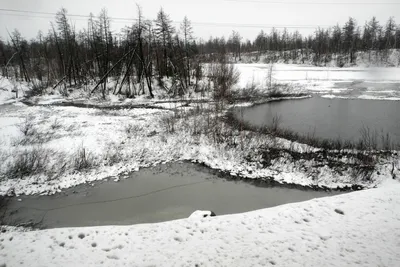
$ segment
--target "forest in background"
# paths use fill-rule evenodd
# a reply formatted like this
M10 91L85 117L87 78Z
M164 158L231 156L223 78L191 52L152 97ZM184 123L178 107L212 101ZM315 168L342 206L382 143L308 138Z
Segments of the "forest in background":
M337 25L327 29L318 28L312 36L302 36L298 31L290 32L286 29L281 30L273 29L268 33L262 30L254 40L243 40L239 32L233 31L229 38L217 37L205 41L195 38L190 21L186 16L178 28L174 27L169 15L161 8L154 21L146 19L138 5L136 23L124 28L118 33L113 33L110 28L112 20L107 14L107 10L103 8L98 16L90 15L86 29L76 30L68 18L68 11L62 8L57 14L51 29L47 34L39 32L36 38L27 41L16 29L9 34L8 42L0 40L0 60L1 76L31 83L33 94L40 94L45 88L58 87L67 95L67 88L92 84L91 92L100 91L104 98L110 89L107 84L110 80L114 81L112 90L114 94L125 94L129 97L144 94L154 97L153 91L155 87L165 88L168 93L173 96L185 94L190 87L197 90L199 81L205 76L213 80L213 84L222 84L222 91L228 85L224 78L235 76L234 69L226 64L218 64L211 73L204 70L204 63L226 63L230 61L240 62L243 54L261 55L267 52L276 51L273 61L283 58L285 62L297 58L300 53L304 58L312 56L312 62L316 65L330 60L335 54L339 68L346 64L354 64L356 52L377 51L383 62L391 49L400 49L400 26L391 18L382 26L374 17L363 25L358 25L355 19L351 18L342 26Z

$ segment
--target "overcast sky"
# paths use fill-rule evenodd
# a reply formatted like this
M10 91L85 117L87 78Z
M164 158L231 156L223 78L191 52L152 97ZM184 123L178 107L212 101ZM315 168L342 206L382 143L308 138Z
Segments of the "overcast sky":
M307 26L324 27L339 24L343 25L351 16L357 20L359 25L364 25L365 21L374 16L384 25L390 16L400 20L400 0L268 0L170 0L166 1L160 0L101 0L0 0L0 9L12 9L30 11L56 13L61 7L65 7L69 14L87 15L91 12L97 15L103 7L107 8L109 17L122 18L136 18L136 3L142 7L143 15L149 19L154 19L162 6L173 21L181 21L185 15L193 22L193 28L195 37L207 39L211 36L229 36L232 30L237 30L245 38L253 39L261 29L268 32L272 29L268 26ZM28 13L21 13L0 11L0 35L3 40L7 38L7 30L11 31L16 28L27 38L35 37L40 29L46 33L50 26L50 21L54 21L54 16L29 14L36 17L27 17ZM119 20L114 20L112 30L117 31L131 22ZM71 18L77 29L87 25L85 18ZM196 23L226 23L230 26L212 25L208 24L202 25ZM313 33L313 30L300 28L299 31L305 34ZM240 27L235 25L247 25L247 27ZM314 4L323 2L331 4ZM380 4L366 4L371 2ZM363 3L361 4L348 4L350 3Z

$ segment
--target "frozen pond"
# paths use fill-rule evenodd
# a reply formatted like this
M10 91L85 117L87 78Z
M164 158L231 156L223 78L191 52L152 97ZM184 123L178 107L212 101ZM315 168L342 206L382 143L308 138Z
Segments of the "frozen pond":
M304 90L309 93L317 93L329 98L342 97L350 98L369 99L400 100L400 68L388 67L387 68L381 67L370 68L364 67L340 68L334 67L316 67L301 65L279 64L274 64L272 67L272 82L275 83L293 84L295 90ZM263 88L268 84L267 80L272 66L265 64L236 64L236 66L241 73L239 85L240 88L247 88L253 86Z
M260 126L271 124L274 116L280 116L281 121L280 127L287 128L305 135L309 134L322 138L350 140L358 141L360 137L360 131L364 126L369 128L372 131L377 131L380 137L382 132L390 134L391 138L394 143L400 143L400 101L392 101L362 100L336 99L328 99L315 96L313 98L298 100L292 100L273 102L248 108L245 108L236 110L236 116L240 119L255 125Z
M62 227L151 223L188 217L194 210L212 210L218 215L236 213L271 207L287 203L303 201L314 198L328 196L336 194L297 187L262 185L253 185L247 182L227 180L208 168L194 164L186 163L173 163L141 170L118 182L111 181L75 187L53 196L24 196L11 199L6 210L5 223L13 225L29 222L36 223L40 222L39 226L47 228Z

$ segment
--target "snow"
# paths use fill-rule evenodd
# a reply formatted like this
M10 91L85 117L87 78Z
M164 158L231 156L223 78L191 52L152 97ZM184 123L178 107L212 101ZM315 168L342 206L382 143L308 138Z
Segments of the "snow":
M20 266L189 266L336 266L400 266L400 184L392 182L379 189L373 189L286 205L246 213L212 217L191 218L154 224L148 224L128 226L112 226L77 228L63 228L24 232L10 230L1 234L0 245L0 265L9 267Z
M0 195L4 195L10 188L14 188L17 194L53 194L67 188L81 184L116 176L165 162L185 160L203 163L212 168L227 172L232 175L255 179L270 177L281 183L292 183L310 186L324 186L332 188L350 186L356 182L367 187L378 186L382 181L381 177L390 176L392 163L396 165L394 174L400 177L400 157L390 158L380 164L374 174L371 181L355 181L349 172L337 173L325 166L316 171L301 171L313 165L313 161L297 162L280 159L273 162L272 166L265 168L255 161L250 163L247 158L259 149L260 145L275 143L288 149L296 148L298 152L311 151L313 148L286 140L264 136L253 137L247 131L241 136L233 137L231 141L242 143L241 147L230 147L227 142L219 143L204 134L196 136L191 133L196 123L204 123L205 118L200 116L180 119L176 122L174 133L168 133L165 120L174 114L172 109L177 109L183 114L194 108L210 108L212 103L197 104L193 101L188 107L183 107L179 100L211 100L210 95L202 97L198 94L168 102L164 90L155 90L156 99L148 99L147 95L131 99L110 95L107 100L102 100L95 95L89 98L86 90L75 90L66 98L57 93L31 98L31 102L45 106L27 106L6 96L15 86L25 92L28 86L24 83L17 83L3 77L0 82L5 90L0 90L1 97L0 104L9 101L16 102L8 105L0 105L0 176L8 178L0 180ZM400 100L400 68L335 68L282 64L274 64L272 78L273 83L288 83L287 93L321 93L324 98L346 98L392 100ZM36 150L50 157L43 172L22 179L15 179L4 174L25 151ZM268 83L267 78L270 64L235 64L241 74L239 83L233 90L245 90L251 88L266 90ZM47 105L64 101L102 106L141 105L149 108L134 108L114 110L105 110L85 108L47 106ZM93 162L93 168L83 171L74 170L74 160L82 149L88 153ZM33 123L36 134L32 137L24 137L19 128L27 120ZM368 86L366 91L351 87L367 81L380 87ZM251 103L239 103L244 106Z
M18 91L18 95L19 99L24 95L24 92L28 90L28 86L27 83L23 82L17 82L11 79L8 79L0 75L0 105L3 104L7 104L16 102L18 99L16 99L16 92L14 91Z
M320 97L325 98L332 99L338 97L335 95L323 95Z
M353 98L379 100L398 100L400 97L400 68L391 67L385 68L372 67L374 68L361 67L345 68L321 67L311 67L302 65L280 64L272 64L272 83L290 85L291 93L322 94L326 97L351 99ZM237 87L244 88L254 88L258 89L266 88L269 83L268 79L271 66L267 64L234 64L241 73L240 81ZM374 87L379 87L379 90L375 90ZM367 86L367 90L363 89Z
M198 210L194 212L189 216L189 219L199 219L207 217L215 216L215 215L212 211L208 211Z
M400 101L400 97L393 97L377 96L366 95L362 95L358 97L358 99L373 100L387 100L396 101Z
M400 72L400 68L365 68L361 67L353 68L314 67L309 67L300 65L280 64L272 64L273 69L272 74L273 79L280 82L301 81L350 81L359 80L375 82L387 81L395 82L400 80L398 76ZM253 76L256 83L266 79L270 66L269 64L234 64L241 71L241 86L245 86L247 84L252 82Z
M339 173L326 166L317 170L312 167L316 162L304 160L297 161L280 158L273 161L271 166L265 167L258 163L261 156L258 151L261 145L272 144L288 149L294 149L299 152L314 151L312 147L269 136L247 132L232 136L230 140L222 143L214 140L212 136L201 134L193 134L194 127L201 128L207 124L207 115L201 114L197 116L183 117L175 121L175 133L168 132L165 120L175 113L168 110L146 109L101 110L97 109L70 107L38 106L31 107L19 104L0 108L0 175L6 178L0 180L0 195L4 195L13 187L16 194L53 194L77 185L120 175L166 162L187 160L202 163L211 168L223 171L232 175L253 179L273 178L279 183L292 183L307 186L324 186L332 188L350 186L355 183L368 187L379 186L383 178L393 174L400 178L400 157L390 157L380 161L370 181L355 179L350 170ZM20 178L7 175L7 169L14 164L25 151L35 151L48 157L43 172ZM76 170L73 163L83 149L92 163L92 168L85 170ZM19 129L19 125L23 125L26 120L33 122L34 135L25 137ZM242 145L236 146L228 145L228 141ZM221 127L229 130L229 126L222 123ZM187 109L182 109L179 113L185 114Z
M263 91L267 90L270 83L269 76L272 78L272 84L285 84L290 85L287 93L318 93L334 95L348 98L361 96L364 99L373 99L396 100L400 97L400 68L392 67L370 67L362 66L341 68L335 67L318 67L312 66L280 63L271 65L270 64L255 63L251 64L234 64L240 73L240 80L233 90L252 88ZM138 96L134 99L128 99L123 96L116 96L112 94L108 95L106 100L102 100L100 96L96 95L89 96L89 92L88 88L80 88L72 91L68 97L64 97L59 92L52 90L47 90L53 94L30 98L33 103L44 105L66 101L71 101L89 104L103 105L154 104L160 107L171 108L171 104L157 103L161 100L166 100L168 97L164 89L154 88L155 99L149 99L146 95ZM15 102L15 93L10 92L15 88L19 88L21 98L29 86L25 83L17 82L0 76L0 103L10 103ZM179 100L210 99L211 95L202 96L198 93L191 92L191 96ZM362 89L356 96L353 91L360 88L356 87L357 83L364 83L368 89L365 93ZM389 88L376 91L373 86L371 89L368 84L385 85ZM201 80L200 85L208 82ZM272 75L268 74L272 66ZM208 64L204 64L204 68L207 69ZM171 81L165 80L166 85ZM349 97L349 91L353 93ZM378 97L374 96L378 93Z
M329 95L321 95L322 98L333 99L357 99L372 100L376 100L393 101L400 101L400 97L381 96L365 95L361 95L356 97L354 96L346 96L327 94Z

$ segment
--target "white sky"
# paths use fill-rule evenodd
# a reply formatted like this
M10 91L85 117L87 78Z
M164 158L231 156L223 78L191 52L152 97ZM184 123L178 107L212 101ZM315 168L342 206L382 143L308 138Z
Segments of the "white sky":
M275 0L237 0L233 1L221 0L170 0L166 1L160 0L127 0L0 0L0 9L14 9L32 11L56 13L61 7L65 7L70 14L87 15L91 12L97 15L103 7L107 8L109 17L130 18L136 18L136 3L142 6L143 14L147 19L154 19L161 6L173 21L181 21L186 14L193 23L193 28L195 37L207 39L211 36L229 36L232 30L237 30L245 38L252 39L262 30L270 32L271 27L262 27L261 25L278 26L284 25L295 26L311 25L317 27L333 26L337 23L343 25L350 15L361 25L375 15L383 26L391 15L400 20L400 0ZM26 13L14 13L0 11L0 38L7 39L7 28L10 32L16 28L27 38L35 37L40 29L46 34L50 26L50 21L54 21L54 17L46 15L30 15L35 17L26 17ZM259 27L239 27L231 25L227 27L204 25L196 25L195 22L219 23L260 25ZM85 18L71 18L77 29L87 26ZM112 21L113 30L117 31L130 22ZM298 29L302 34L309 34L315 31L310 29ZM339 3L341 4L314 4L322 2ZM369 2L382 3L378 5L365 4ZM280 4L275 2L290 2L291 4ZM382 4L390 2L398 5ZM363 3L357 5L343 3ZM296 29L288 29L293 32Z

